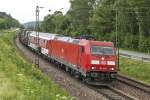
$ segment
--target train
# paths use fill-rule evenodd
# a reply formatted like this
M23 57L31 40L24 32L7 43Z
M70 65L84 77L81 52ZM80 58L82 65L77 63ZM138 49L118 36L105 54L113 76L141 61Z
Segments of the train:
M117 76L117 61L116 50L113 43L111 42L103 41L99 41L83 39L78 39L70 37L57 34L49 33L45 33L39 32L38 37L36 32L32 31L22 31L19 36L19 38L20 42L29 48L37 52L38 51L45 58L52 62L59 64L59 66L64 68L67 72L69 72L77 78L81 79L88 84L101 85L109 84L116 80ZM38 42L37 44L37 40L38 38Z

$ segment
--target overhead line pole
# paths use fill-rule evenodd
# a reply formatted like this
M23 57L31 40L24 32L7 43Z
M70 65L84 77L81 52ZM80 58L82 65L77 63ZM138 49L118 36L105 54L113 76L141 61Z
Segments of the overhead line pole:
M119 55L119 39L118 26L118 10L116 8L116 45L117 53L116 51L117 57L117 64L118 70L120 70L119 61L120 60Z
M44 7L42 7L36 6L36 23L35 27L36 35L36 48L37 54L35 54L35 66L38 67L39 67L39 57L40 53L39 42L39 14L40 10L38 9L42 8Z
M115 9L116 13L116 44L117 52L116 53L118 57L117 58L117 62L118 70L120 70L119 61L120 60L119 55L119 35L118 31L119 33L118 22L118 17L119 11L118 13L119 9L117 8ZM126 10L128 10L125 12L130 13L134 13L136 9L137 10L144 9L150 10L150 7L146 7L132 8L133 7L130 8L120 7L120 10L122 8ZM145 12L139 11L135 12L137 13L142 14ZM139 16L139 18L144 18L144 16ZM127 11L129 10L135 10L131 12L131 11Z

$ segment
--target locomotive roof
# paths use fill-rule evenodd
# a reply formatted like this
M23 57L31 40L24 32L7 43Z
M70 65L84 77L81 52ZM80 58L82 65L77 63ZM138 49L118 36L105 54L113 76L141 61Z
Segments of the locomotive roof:
M80 45L85 45L89 44L92 45L105 46L114 46L113 42L103 41L99 41L87 40L84 39L80 40Z
M79 44L80 43L80 39L73 39L73 38L69 40L70 43Z
M90 41L90 44L96 45L107 46L114 46L113 42L103 41Z
M58 36L57 35L56 40L66 41L66 42L72 39L71 37L63 36Z

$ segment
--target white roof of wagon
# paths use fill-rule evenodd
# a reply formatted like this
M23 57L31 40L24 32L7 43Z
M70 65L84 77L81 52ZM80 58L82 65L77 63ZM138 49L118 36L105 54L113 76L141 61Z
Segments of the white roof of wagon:
M78 39L73 39L73 38L69 40L70 43L79 44L80 42L80 40Z
M47 40L54 39L57 34L49 33L47 33L39 32L39 38L46 39ZM34 31L32 31L30 35L31 36L36 37L36 32Z

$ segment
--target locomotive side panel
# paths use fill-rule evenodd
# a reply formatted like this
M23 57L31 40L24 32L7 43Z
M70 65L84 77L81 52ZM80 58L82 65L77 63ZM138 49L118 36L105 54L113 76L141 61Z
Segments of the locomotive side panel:
M62 60L59 62L65 63L63 64L71 65L71 67L76 67L80 65L79 59L80 59L79 51L80 47L81 46L77 45L61 41L53 40L52 40L48 43L49 55L54 57L58 59L58 60Z
M65 51L66 54L65 59L69 62L79 67L80 64L80 60L79 62L80 58L80 49L79 51L80 46L78 45L73 44L69 43L65 43L66 45L66 53Z

